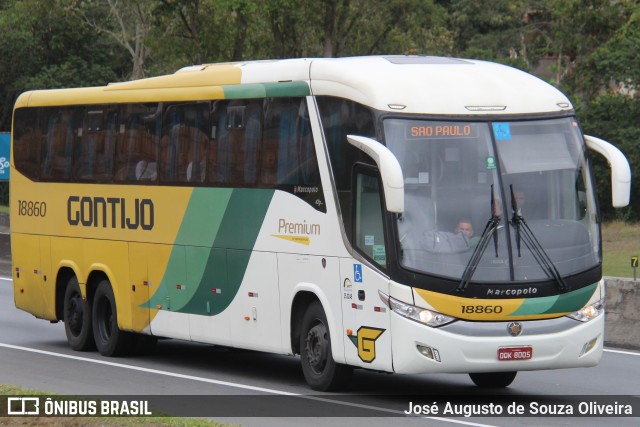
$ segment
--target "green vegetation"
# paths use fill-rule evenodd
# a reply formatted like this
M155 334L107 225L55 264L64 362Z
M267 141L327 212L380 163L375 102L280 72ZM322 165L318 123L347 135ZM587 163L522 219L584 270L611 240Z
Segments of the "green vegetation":
M161 417L117 417L113 418L103 417L0 417L0 426L35 426L58 427L98 427L107 426L136 427L140 426L147 427L231 427L234 425L219 423L205 419L189 418ZM37 390L23 388L10 385L0 384L0 396L44 395L53 397L57 395L52 393L48 393Z
M633 270L631 267L631 256L640 256L640 224L631 224L620 221L617 221L604 224L602 228L603 244L603 273L605 276L622 277L633 277ZM637 273L640 278L640 268Z

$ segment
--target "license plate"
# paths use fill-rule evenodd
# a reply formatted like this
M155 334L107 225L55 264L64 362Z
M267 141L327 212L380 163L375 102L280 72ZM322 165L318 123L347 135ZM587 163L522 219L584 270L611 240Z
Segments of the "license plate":
M522 347L507 347L498 349L498 360L501 361L528 360L531 359L533 351L531 346L524 346Z

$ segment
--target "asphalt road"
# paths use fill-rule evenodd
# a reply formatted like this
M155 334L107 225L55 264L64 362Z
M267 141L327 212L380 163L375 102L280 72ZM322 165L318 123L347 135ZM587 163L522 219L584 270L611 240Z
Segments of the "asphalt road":
M619 425L637 426L640 418L564 417L541 418L537 417L454 417L440 413L436 416L399 417L410 403L428 404L437 399L441 402L464 403L466 398L494 401L505 410L508 402L524 401L526 406L544 396L550 396L553 402L563 402L564 396L574 396L579 401L591 402L608 397L640 396L640 352L607 348L599 367L520 373L512 385L498 396L476 388L466 375L440 374L403 376L356 370L349 389L341 394L314 394L305 384L297 357L281 356L171 340L160 341L154 352L147 355L124 358L105 358L95 352L79 353L67 347L63 323L51 324L14 308L11 280L0 278L0 383L9 384L68 395L160 397L163 402L174 402L164 409L180 415L190 401L199 406L192 415L205 416L250 426L325 425L373 426L382 425L428 425L441 426L458 424L503 426L566 425L594 426L609 422ZM243 417L247 414L261 414L269 417ZM299 418L300 413L311 413L313 417ZM352 417L338 418L342 412Z

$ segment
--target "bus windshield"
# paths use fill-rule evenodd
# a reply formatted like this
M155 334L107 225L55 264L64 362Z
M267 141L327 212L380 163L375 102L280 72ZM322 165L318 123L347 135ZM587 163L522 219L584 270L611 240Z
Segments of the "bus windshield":
M596 267L600 263L599 242L595 198L581 133L574 118L499 122L466 122L432 121L394 118L384 120L386 145L396 156L403 170L405 185L405 211L397 220L400 262L403 267L425 274L478 283L544 281L574 274Z

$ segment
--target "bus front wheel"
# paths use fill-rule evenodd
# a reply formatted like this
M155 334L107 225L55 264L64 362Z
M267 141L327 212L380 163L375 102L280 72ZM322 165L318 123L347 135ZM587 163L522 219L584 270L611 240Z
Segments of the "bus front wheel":
M110 282L105 279L100 282L95 292L93 304L93 330L96 346L99 352L104 356L120 356L131 350L133 343L133 334L123 331L118 328L116 303L113 291Z
M91 303L82 296L77 278L74 276L69 279L65 290L63 306L63 320L65 327L65 333L69 344L72 349L78 351L86 351L95 349L93 336L91 307Z
M518 372L491 372L489 373L470 373L469 375L472 381L478 386L484 388L503 388L508 386L512 383L516 376Z
M313 390L322 391L338 390L347 384L351 376L352 368L335 362L332 356L331 343L327 319L320 303L316 301L309 306L303 317L300 341L300 351L302 370L306 381Z

